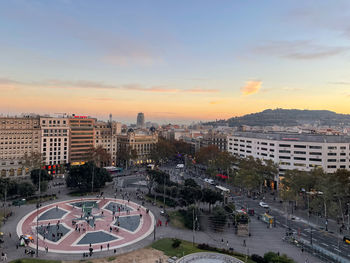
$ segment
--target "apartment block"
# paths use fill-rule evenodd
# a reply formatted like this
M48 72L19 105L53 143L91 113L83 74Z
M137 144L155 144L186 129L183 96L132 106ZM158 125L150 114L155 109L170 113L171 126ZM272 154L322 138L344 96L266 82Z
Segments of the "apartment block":
M29 154L40 151L40 119L36 116L28 116L24 117L0 117L0 173L1 177L13 177L24 176L29 171L23 167L23 157L25 154Z

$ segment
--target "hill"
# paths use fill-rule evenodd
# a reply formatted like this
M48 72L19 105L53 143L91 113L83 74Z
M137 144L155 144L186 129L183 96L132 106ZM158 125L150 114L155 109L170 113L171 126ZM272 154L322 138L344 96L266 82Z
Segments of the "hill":
M221 120L217 122L212 122L209 124L220 125L227 124L232 127L237 126L243 125L254 126L271 126L275 125L284 126L294 126L307 123L313 124L324 125L350 125L350 114L339 114L331 111L325 110L309 110L287 109L268 109L261 112L257 113L248 114L240 117L234 117L227 120Z

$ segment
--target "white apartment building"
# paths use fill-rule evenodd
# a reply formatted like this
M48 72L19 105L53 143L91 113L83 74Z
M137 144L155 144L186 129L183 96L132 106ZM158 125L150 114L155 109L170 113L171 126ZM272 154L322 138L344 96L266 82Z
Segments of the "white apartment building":
M230 153L243 157L250 156L261 159L268 159L272 160L279 165L280 176L286 170L298 169L299 170L309 171L317 167L321 167L326 173L332 173L339 169L345 169L350 170L350 136L340 135L332 135L288 133L276 133L270 132L266 133L260 132L235 132L234 135L229 136L227 148Z
M44 117L40 117L41 137L41 152L47 169L49 173L55 174L59 173L64 169L64 165L69 162L69 146L70 130L69 123L67 118Z

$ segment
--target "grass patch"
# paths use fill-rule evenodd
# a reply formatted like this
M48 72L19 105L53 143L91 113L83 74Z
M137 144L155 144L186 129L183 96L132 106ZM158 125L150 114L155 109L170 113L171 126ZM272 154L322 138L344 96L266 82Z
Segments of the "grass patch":
M9 262L12 263L59 263L62 261L54 260L49 260L34 258L25 258L21 259L17 259Z
M178 228L182 229L186 229L186 227L184 225L184 219L182 215L179 211L171 211L170 213L169 211L170 220L170 224L175 227Z
M193 247L192 242L181 240L181 243L179 247L175 248L172 246L173 242L173 239L169 238L165 238L154 242L151 246L153 248L162 251L166 255L170 257L175 256L179 258L183 257L182 256L194 253L201 252L208 252L223 253L220 251L214 251L201 249L197 248L197 244L196 243ZM245 255L235 252L234 253L229 256L231 256L235 257L245 262ZM252 261L248 256L247 263L254 263L256 262Z
M110 262L115 260L116 258L116 256L111 256L107 258L107 261Z
M173 241L171 238L165 238L157 241L152 244L152 248L162 251L166 255L170 257L174 256L181 257L188 254L199 252L205 252L205 250L198 249L195 245L194 247L191 242L185 241L183 239L179 247L175 248L172 247Z

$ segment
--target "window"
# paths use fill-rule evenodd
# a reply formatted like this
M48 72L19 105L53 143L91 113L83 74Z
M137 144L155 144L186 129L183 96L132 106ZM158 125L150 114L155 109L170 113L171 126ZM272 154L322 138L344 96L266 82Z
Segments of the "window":
M320 152L311 152L308 154L313 155L322 155L322 153Z
M290 157L288 156L281 156L278 158L283 159L290 159Z
M291 147L291 145L287 144L279 144L279 147Z
M294 151L294 154L306 154L306 152L304 151Z
M304 160L305 162L306 158L304 157L294 157L294 160Z
M338 154L334 153L328 153L328 156L336 156Z
M306 145L294 145L294 148L306 148Z
M309 158L309 161L321 162L322 160L323 159L315 158Z
M328 159L327 162L336 162L336 159Z
M288 150L279 150L279 153L290 153L290 151Z
M335 146L328 146L328 149L331 150L336 150L338 148Z
M322 146L309 146L310 149L322 149Z
M336 167L336 165L328 165L327 168L331 169L335 169Z

